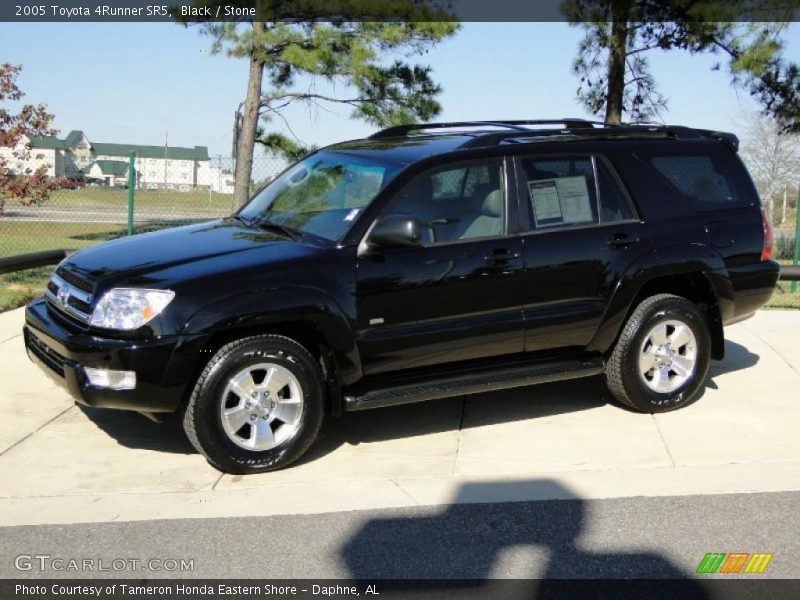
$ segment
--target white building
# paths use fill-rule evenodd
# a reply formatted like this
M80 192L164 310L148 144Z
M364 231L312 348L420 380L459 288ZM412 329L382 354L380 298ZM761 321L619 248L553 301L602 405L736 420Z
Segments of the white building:
M232 170L217 166L210 166L208 176L209 177L208 182L211 189L214 192L222 194L234 194L234 174Z
M73 130L63 140L53 136L34 136L20 140L20 145L31 144L27 159L17 159L10 148L0 148L0 155L6 159L10 168L19 173L29 170L33 171L45 164L48 176L82 177L96 180L105 185L127 185L130 151L135 153L134 163L137 189L166 189L184 191L207 189L212 184L207 147L201 146L192 148L171 146L150 146L114 143L91 142L82 131Z

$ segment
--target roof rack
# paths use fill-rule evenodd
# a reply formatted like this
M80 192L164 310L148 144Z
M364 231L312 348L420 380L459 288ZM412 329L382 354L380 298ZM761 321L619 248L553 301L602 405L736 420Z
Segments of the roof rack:
M675 130L665 127L612 125L605 128L587 128L576 130L563 129L537 130L530 130L499 133L495 132L473 137L459 146L460 149L494 146L503 143L524 143L533 141L580 140L617 139L653 139L698 138L698 134L691 134L687 128L687 134L679 135Z
M718 140L738 152L739 140L735 134L680 126L672 126L650 123L626 123L617 125L577 118L560 119L462 121L400 125L384 129L373 134L368 139L382 139L406 137L415 132L423 133L428 130L438 130L464 128L501 128L509 131L476 131L464 133L473 138L460 145L461 149L491 146L503 143L523 142L527 138L535 138L539 141L559 139L638 139L644 138L659 139L690 139L709 138ZM532 126L555 125L560 127L545 129L537 129Z
M450 129L470 127L491 127L502 128L530 133L536 131L525 126L538 125L561 125L566 129L572 130L577 129L583 130L601 126L610 127L604 123L575 118L567 118L563 119L521 120L459 121L400 125L387 128L373 134L367 139L381 139L407 136L413 132L440 129Z

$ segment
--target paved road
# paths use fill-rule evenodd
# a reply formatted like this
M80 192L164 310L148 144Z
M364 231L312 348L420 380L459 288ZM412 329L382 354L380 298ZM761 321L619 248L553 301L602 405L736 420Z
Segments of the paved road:
M193 577L323 578L328 577L384 578L416 576L421 578L574 577L711 577L694 575L706 552L769 552L775 554L763 576L790 578L800 577L800 492L594 500L563 500L359 511L312 515L7 527L0 529L0 577L42 577L38 569L20 573L13 566L18 554L45 554L62 558L129 559L172 558L195 559ZM86 574L48 572L43 575L76 577ZM133 577L142 573L124 571L105 575Z

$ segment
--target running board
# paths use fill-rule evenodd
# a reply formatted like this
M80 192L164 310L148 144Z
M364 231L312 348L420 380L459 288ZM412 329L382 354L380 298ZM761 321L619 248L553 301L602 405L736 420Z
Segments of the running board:
M492 391L585 377L601 374L604 369L604 362L600 357L583 361L574 360L523 365L481 371L458 376L440 377L419 383L380 388L367 391L360 395L344 395L344 410L349 411L363 410Z

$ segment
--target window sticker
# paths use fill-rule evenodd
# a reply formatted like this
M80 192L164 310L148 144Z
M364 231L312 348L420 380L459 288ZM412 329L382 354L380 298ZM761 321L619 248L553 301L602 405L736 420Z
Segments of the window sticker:
M528 181L530 195L533 203L535 216L537 225L542 224L548 224L563 223L563 218L559 196L555 180L547 180L543 181Z
M543 227L567 224L576 224L593 222L594 218L591 209L591 200L584 175L551 179L528 181L528 187L534 211L534 215L537 227Z
M360 212L360 208L352 208L344 218L344 221L349 222L354 220Z

